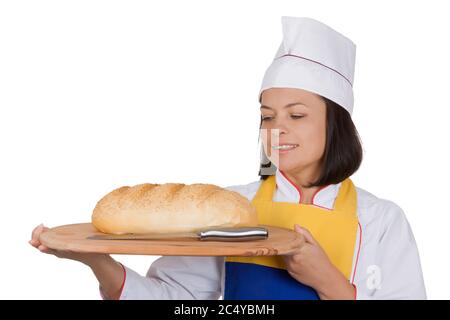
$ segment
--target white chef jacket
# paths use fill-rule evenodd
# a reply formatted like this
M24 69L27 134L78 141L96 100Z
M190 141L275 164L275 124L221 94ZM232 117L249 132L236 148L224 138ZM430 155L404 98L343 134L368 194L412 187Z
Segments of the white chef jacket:
M403 211L398 205L389 200L379 198L357 186L357 215L359 221L354 253L352 272L348 280L356 287L356 299L427 299L418 251L412 231ZM163 256L153 262L147 272L146 276L142 276L133 270L123 265L125 276L120 299L222 299L224 294L225 257ZM300 203L301 195L295 186L277 170L275 174L276 180L276 190L272 201ZM341 183L329 185L319 189L313 197L312 204L327 209L332 209ZM248 184L225 187L226 189L238 192L251 202L263 180L259 180ZM107 298L100 286L100 293L103 300Z

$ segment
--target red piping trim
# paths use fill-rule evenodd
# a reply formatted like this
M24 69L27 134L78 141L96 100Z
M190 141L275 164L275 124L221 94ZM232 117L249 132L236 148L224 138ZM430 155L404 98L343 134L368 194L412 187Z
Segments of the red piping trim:
M352 284L352 285L354 288L355 289L354 300L357 300L357 288L355 284Z
M299 202L300 204L301 202L301 200L303 197L301 190L297 187L298 186L294 184L280 169L280 173L296 188L298 192L300 197Z
M362 239L362 229L360 224L358 221L358 224L360 232L359 243L357 257L355 264L355 267L353 273L352 281L351 282L353 286L354 284L354 280L356 272L356 270L359 258L360 251ZM356 289L356 286L355 287Z
M122 266L124 274L124 277L120 290L119 300L118 298L119 301L122 295L123 291L123 289L125 284L126 278L126 270L122 263L119 262L120 265Z
M312 198L312 202L314 205L314 200L315 196L319 193L318 192L325 188L329 186L330 185L325 185L327 186L323 186L321 187L317 190L316 191L313 195Z
M314 199L317 193L321 190L329 186L330 185L328 185L320 187L318 190L317 189L313 195L311 203L312 205L328 210L332 210L332 209L318 205L314 204ZM301 192L300 188L298 188L296 184L294 184L280 169L280 173L295 187L298 192L300 197L299 202L300 203L303 196L302 192Z
M286 54L282 56L281 56L275 59L278 59L285 56L290 56L299 58L307 60L321 65L337 73L341 76L353 87L353 86L350 80L348 79L342 74L336 70L317 61L303 57L291 54Z

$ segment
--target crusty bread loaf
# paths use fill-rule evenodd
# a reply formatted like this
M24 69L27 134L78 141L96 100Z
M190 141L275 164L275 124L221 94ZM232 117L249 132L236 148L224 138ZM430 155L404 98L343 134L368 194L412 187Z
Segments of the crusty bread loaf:
M126 186L115 189L98 201L92 215L92 223L101 232L113 234L138 233L194 232L198 230L210 227L227 227L254 226L258 225L256 210L248 200L237 192L227 190L212 184L194 184L188 185L176 183L156 184L145 183L136 185L132 187Z

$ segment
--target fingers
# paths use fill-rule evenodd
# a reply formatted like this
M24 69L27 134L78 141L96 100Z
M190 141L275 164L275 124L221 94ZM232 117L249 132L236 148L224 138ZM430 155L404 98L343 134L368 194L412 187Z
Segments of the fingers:
M29 242L33 247L37 248L40 252L57 256L58 257L65 257L66 253L63 252L55 249L52 249L42 244L39 238L42 233L50 229L42 224L41 224L34 228L32 232L32 238Z
M46 246L41 244L37 248L43 253L56 255L56 251L58 251L47 247Z
M31 245L37 248L41 245L39 238L42 232L43 232L49 229L42 224L39 224L32 232L32 237L30 241L29 240L30 245Z
M317 244L316 240L314 238L311 233L307 229L302 227L297 224L294 225L294 230L299 233L303 235L307 243L313 244Z
M37 248L40 244L39 237L40 233L42 232L43 224L41 224L34 228L32 232L31 239L29 242L31 245Z
M41 224L39 225L33 229L31 238L33 239L31 240L37 240L41 231L42 228L44 227L43 224Z
M38 246L38 249L42 252L46 252L50 249L44 245L43 246L42 244Z

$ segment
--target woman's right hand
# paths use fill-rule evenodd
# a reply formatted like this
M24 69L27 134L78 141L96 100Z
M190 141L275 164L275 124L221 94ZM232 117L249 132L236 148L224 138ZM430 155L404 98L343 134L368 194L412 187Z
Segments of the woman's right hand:
M97 261L108 256L107 254L93 253L81 253L68 250L57 250L49 248L41 243L39 239L41 233L45 232L50 229L41 224L34 228L32 232L31 240L29 242L32 246L36 248L42 252L47 254L51 254L61 258L69 259L81 262L89 266L90 266Z

